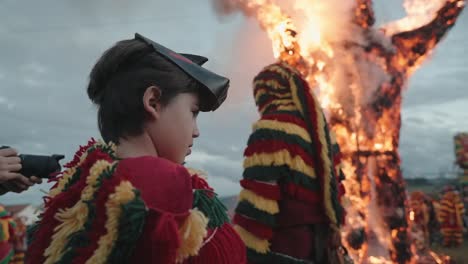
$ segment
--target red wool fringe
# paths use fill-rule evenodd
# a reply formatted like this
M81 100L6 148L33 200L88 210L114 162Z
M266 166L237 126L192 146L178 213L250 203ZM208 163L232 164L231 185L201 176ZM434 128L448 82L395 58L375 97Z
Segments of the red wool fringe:
M85 146L80 146L79 150L75 153L74 157L71 161L64 165L65 168L69 168L73 167L77 165L81 157L90 147L96 143L96 140L93 138L91 138Z
M305 152L300 146L296 145L289 144L279 140L263 140L259 141L255 141L246 148L244 152L244 156L248 157L254 154L265 153L272 153L283 150L288 150L291 154L292 157L299 155L306 164L313 167L314 163L310 155Z
M269 227L259 222L252 219L247 218L239 214L236 214L233 219L233 223L238 225L254 235L259 238L264 239L270 240L273 236L273 230Z
M212 231L211 229L207 237L212 239L202 247L198 255L190 258L182 263L184 264L217 264L221 263L230 264L242 264L247 262L246 257L246 249L244 244L236 232L228 222L222 226L216 229L214 236L211 237L213 229ZM166 263L165 261L160 263Z
M313 204L321 204L322 200L323 200L320 192L313 192L293 183L288 183L283 186L283 187L286 192L293 197L298 200L306 202Z
M80 198L82 191L86 185L86 176L89 175L89 169L97 159L105 159L111 162L111 160L106 153L101 152L99 149L91 153L81 167L82 173L79 180L65 192L60 193L50 200L46 200L45 209L38 229L34 235L34 238L31 244L28 248L27 263L43 263L45 260L43 254L46 248L50 245L54 231L54 228L60 223L54 218L59 209L72 207Z
M281 196L281 192L279 186L275 184L276 185L245 179L244 179L240 181L240 185L244 188L254 192L259 195L268 199L275 200L280 200Z
M195 174L191 176L192 188L195 189L200 189L214 191L214 189L210 187L206 180L200 177L199 175Z

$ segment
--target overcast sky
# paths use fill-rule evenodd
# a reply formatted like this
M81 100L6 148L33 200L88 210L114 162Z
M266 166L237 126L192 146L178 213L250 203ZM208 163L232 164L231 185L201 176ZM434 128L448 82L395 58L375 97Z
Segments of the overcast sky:
M221 18L216 15L209 0L136 1L118 0L44 0L40 1L4 0L0 2L0 145L11 145L25 153L45 154L62 153L71 158L78 145L85 144L90 137L99 138L96 122L96 112L86 95L85 89L89 72L99 55L118 40L132 38L135 32L141 33L179 52L194 52L211 58L206 67L231 77L230 95L222 108L216 112L200 115L199 124L202 136L197 140L193 153L188 164L208 172L210 181L221 195L233 195L239 191L238 182L242 172L242 154L251 126L258 116L254 107L250 83L253 77L261 68L274 61L269 40L254 20L245 18L239 14ZM465 12L443 42L438 46L431 59L415 73L409 82L403 105L403 126L401 136L401 152L406 178L424 175L435 177L439 171L451 169L454 161L452 136L457 131L468 131L468 75L467 56L464 49L468 46L468 16ZM375 7L379 23L388 22L403 15L400 1L377 0ZM0 203L40 202L41 190L48 190L49 185L43 184L21 194L10 194L0 197Z

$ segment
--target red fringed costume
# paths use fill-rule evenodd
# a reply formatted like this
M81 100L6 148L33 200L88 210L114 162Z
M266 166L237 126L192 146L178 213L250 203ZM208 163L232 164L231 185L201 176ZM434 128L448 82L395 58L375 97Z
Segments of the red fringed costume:
M417 247L425 247L429 246L430 238L429 226L430 218L430 208L428 207L427 200L428 199L425 194L419 191L415 191L410 194L409 206L411 210L410 215L411 224L413 229L417 229L418 233L423 237L417 239L422 244Z
M234 218L235 228L246 244L249 263L338 263L343 262L340 242L339 227L343 220L343 209L340 204L340 198L345 191L340 183L342 177L338 145L334 144L323 113L311 89L297 71L285 63L277 63L267 67L257 75L254 81L254 95L261 117L253 126L253 133L250 135L245 153L243 178L240 183L243 188L240 194Z
M4 207L0 205L0 263L5 264L9 263L12 259L14 255L14 249L12 243L13 241L15 224L8 211Z
M452 246L460 246L463 241L463 216L465 212L464 205L458 192L453 190L448 189L444 194L440 202L439 215L440 219L441 231L443 238L443 245L447 247Z
M176 263L238 264L246 263L245 246L228 222L226 210L213 191L203 179L196 175L191 176L186 168L164 159L148 156L118 160L115 155L113 146L92 140L87 146L80 148L73 161L66 165L66 169L46 198L44 211L39 222L29 231L30 243L26 258L26 263Z

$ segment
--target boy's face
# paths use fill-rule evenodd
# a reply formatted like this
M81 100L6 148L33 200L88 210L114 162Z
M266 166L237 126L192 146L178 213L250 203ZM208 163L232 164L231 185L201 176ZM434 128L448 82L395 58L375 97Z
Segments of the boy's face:
M157 119L148 126L148 130L152 139L155 148L159 156L180 164L184 162L186 156L190 154L193 143L193 139L199 137L199 131L197 125L197 117L199 110L199 99L197 94L193 93L181 93L175 97L165 106L160 109Z

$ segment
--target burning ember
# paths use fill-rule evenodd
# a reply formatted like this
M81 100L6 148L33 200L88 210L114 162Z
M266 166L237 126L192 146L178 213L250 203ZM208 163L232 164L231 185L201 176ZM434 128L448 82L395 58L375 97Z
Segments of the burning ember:
M298 68L306 77L311 87L315 87L322 105L327 112L327 117L345 157L343 169L347 178L345 184L347 193L345 204L347 211L346 226L344 230L344 242L356 263L444 263L443 259L430 252L427 257L431 262L423 262L421 257L413 254L409 225L412 214L407 212L405 189L400 166L399 146L402 94L406 81L423 62L442 38L453 25L464 6L464 0L406 0L404 4L407 17L379 28L374 27L375 20L371 0L336 0L320 1L300 0L292 1L286 6L284 1L262 0L225 0L216 2L219 8L225 11L241 10L245 15L255 17L272 41L274 56Z

